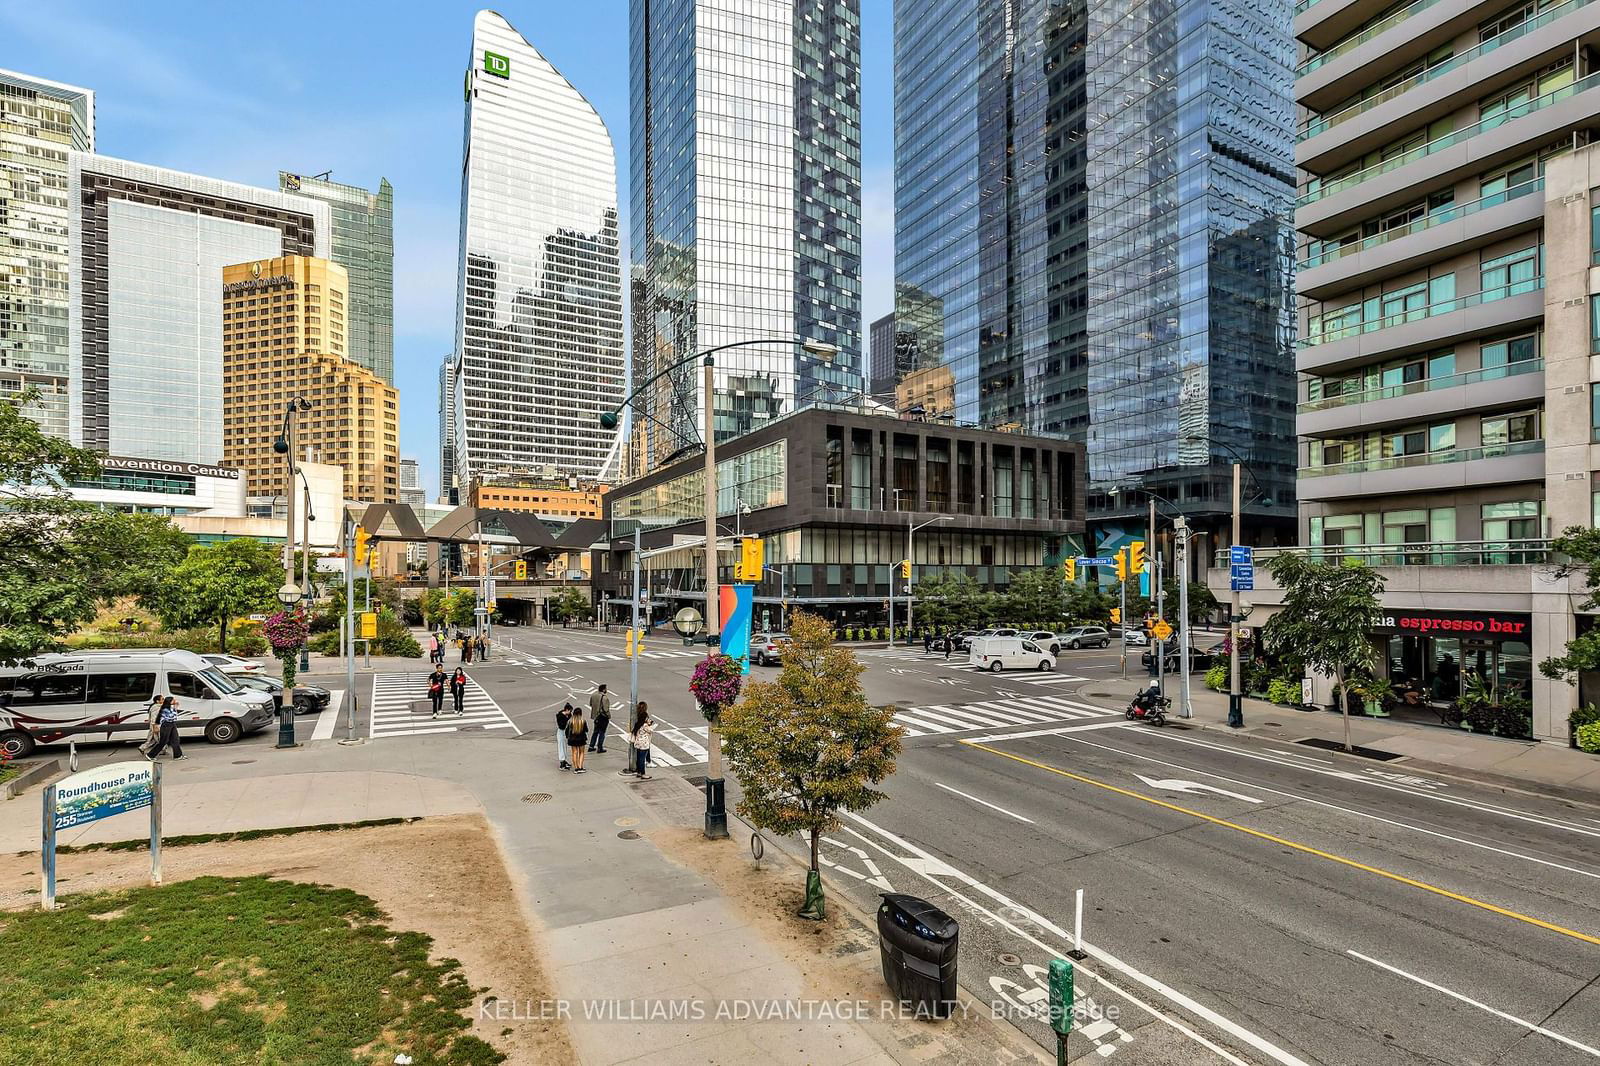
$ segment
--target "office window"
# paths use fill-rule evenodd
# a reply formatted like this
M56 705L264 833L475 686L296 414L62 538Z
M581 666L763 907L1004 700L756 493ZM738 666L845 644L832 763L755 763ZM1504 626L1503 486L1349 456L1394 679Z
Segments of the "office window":
M1593 189L1590 194L1591 198L1591 259L1592 265L1600 265L1600 201L1600 189Z
M1539 271L1540 245L1534 246L1496 257L1481 264L1480 270L1481 288L1484 301L1500 299L1535 290Z
M1541 436L1541 411L1534 410L1498 416L1482 418L1482 440L1485 453L1489 454L1491 450L1503 448L1508 445L1539 440Z

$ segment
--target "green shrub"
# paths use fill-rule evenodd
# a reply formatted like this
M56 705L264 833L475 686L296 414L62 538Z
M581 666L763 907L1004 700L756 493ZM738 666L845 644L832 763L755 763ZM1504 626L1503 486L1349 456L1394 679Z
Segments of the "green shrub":
M1580 726L1576 731L1576 740L1579 748L1587 753L1600 754L1600 720Z
M1301 695L1301 685L1297 680L1286 678L1276 678L1270 682L1267 692L1269 701L1279 704L1288 705L1297 705Z
M66 647L72 650L160 649L173 648L201 653L216 653L222 651L217 628L192 628L154 632L79 633L66 639ZM267 641L257 632L236 632L229 637L227 652L231 654L248 657L265 655L269 651Z
M1589 724L1600 723L1600 708L1593 703L1589 703L1575 709L1569 714L1569 723L1575 730Z
M1220 662L1211 666L1204 675L1204 683L1207 688L1213 691L1222 692L1228 688L1229 678L1229 666Z

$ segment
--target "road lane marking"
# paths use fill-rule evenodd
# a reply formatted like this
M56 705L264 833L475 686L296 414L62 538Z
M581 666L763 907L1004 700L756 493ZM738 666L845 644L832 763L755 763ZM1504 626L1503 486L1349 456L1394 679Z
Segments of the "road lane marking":
M321 712L311 737L312 741L326 740L331 739L345 695L345 690L335 688L332 692L328 706Z
M1153 779L1134 772L1134 775L1148 786L1166 791L1193 793L1209 792L1236 799L1253 803L1261 803L1260 799L1197 782L1178 779Z
M1025 823L1034 825L1033 820L1015 813L1004 808L939 782L935 782L936 787L957 795Z
M1334 769L1280 762L1259 754L1179 736L1172 733L1159 731L1149 734L1164 740L1192 745L1293 769L1303 770L1348 781L1360 782L1371 787L1397 792L1410 796L1501 815L1537 824L1549 828L1600 838L1600 831L1590 830L1582 826L1560 822L1477 801L1469 801L1418 790L1374 779L1366 775Z
M962 739L968 743L1006 741L1045 736L1065 735L1084 731L1128 727L1126 721L1106 721L1096 723L1045 729L993 734Z
M1481 900L1312 847L1175 804L1090 778L963 738L962 743L981 750L1090 785L1180 813L1260 839L1356 869L1585 942L1600 946L1600 938Z
M1391 973L1429 988L1502 1019L1584 1052L1593 1057L1600 1058L1600 1050L1533 1023L1504 1012L1433 982L1351 949L1347 949L1347 954Z
M1087 941L1078 942L1065 931L1041 915L907 841L852 812L845 812L847 818L869 829L908 852L914 859L896 855L880 844L847 827L851 833L984 916L1056 958L1062 954L1012 921L935 878L942 876L952 878L992 899L1006 913L1020 915L1065 943L1075 943L1092 956L1183 1009L1258 1050L1284 1066L1309 1066L1303 1060L1153 977L1146 974ZM1240 1058L1172 1016L1150 1005L1076 961L1073 967L1141 1009L1236 1066L1249 1066Z
M1600 879L1600 873L1529 855L1376 815L1369 812L1346 807L1252 781L1238 779L1092 741L1072 738L1078 743L1116 754L1267 792L1287 798L1408 830L1594 879ZM1077 727L1072 729L1040 731L1033 733L1000 734L990 737L966 738L971 741L1004 740L1041 735L1053 735L1070 733L1093 727Z

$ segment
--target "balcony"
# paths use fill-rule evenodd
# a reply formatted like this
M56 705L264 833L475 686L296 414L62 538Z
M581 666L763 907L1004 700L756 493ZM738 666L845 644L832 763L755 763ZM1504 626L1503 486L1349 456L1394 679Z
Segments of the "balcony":
M1309 57L1295 68L1295 76L1297 80L1315 71L1331 61L1351 51L1440 2L1440 0L1414 0L1416 1L1370 26ZM1300 0L1295 9L1295 14L1300 15L1320 0Z
M1494 484L1544 481L1544 440L1529 441L1380 458L1330 465L1300 467L1296 495L1301 501L1337 499L1455 489Z
M1544 396L1543 359L1531 359L1509 364L1302 402L1297 407L1297 432L1303 436L1326 436L1359 429L1368 429L1494 407L1540 400Z
M1298 144L1345 123L1417 88L1440 78L1531 34L1559 19L1591 5L1598 0L1567 0L1516 26L1408 79L1330 115L1315 115L1305 120L1296 138ZM1352 37L1308 60L1297 71L1297 77L1302 77L1334 59L1346 54L1395 25L1431 6L1440 0L1419 0L1367 31ZM1515 63L1523 56L1505 58L1504 63ZM1358 64L1351 73L1367 69ZM1574 27L1573 34L1581 33L1584 27ZM1371 77L1370 70L1362 76ZM1483 79L1470 79L1476 83Z
M1295 37L1312 49L1327 49L1336 45L1345 38L1357 33L1374 12L1374 5L1368 0L1298 0L1293 16L1293 30Z
M1290 554L1299 555L1319 563L1339 563L1349 558L1374 567L1434 566L1484 566L1537 565L1549 562L1551 540L1544 538L1526 538L1506 541L1450 541L1396 544L1366 544L1254 548L1253 557L1257 564L1268 564L1277 556ZM1225 571L1229 566L1229 551L1224 547L1217 550L1214 565Z
M1460 338L1493 329L1512 329L1541 321L1544 313L1543 278L1539 277L1421 307L1416 307L1370 320L1324 329L1298 341L1297 369L1303 372L1334 373L1387 355L1398 355L1442 346Z
M1515 123L1600 85L1600 74L1590 74L1562 87L1486 118L1394 156L1302 194L1293 205L1303 209L1405 166L1470 141L1481 134ZM1542 136L1542 130L1520 128L1505 136L1507 150L1520 149L1530 136ZM1474 160L1462 159L1462 163L1472 162L1481 169L1494 164L1487 152L1475 152ZM1303 230L1308 219L1299 219Z

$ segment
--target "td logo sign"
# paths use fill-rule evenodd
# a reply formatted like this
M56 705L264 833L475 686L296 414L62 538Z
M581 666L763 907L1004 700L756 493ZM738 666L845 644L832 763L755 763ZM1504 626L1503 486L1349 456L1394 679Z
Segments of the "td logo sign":
M510 73L510 67L509 58L492 52L484 51L484 70L487 74L502 78L509 79Z

